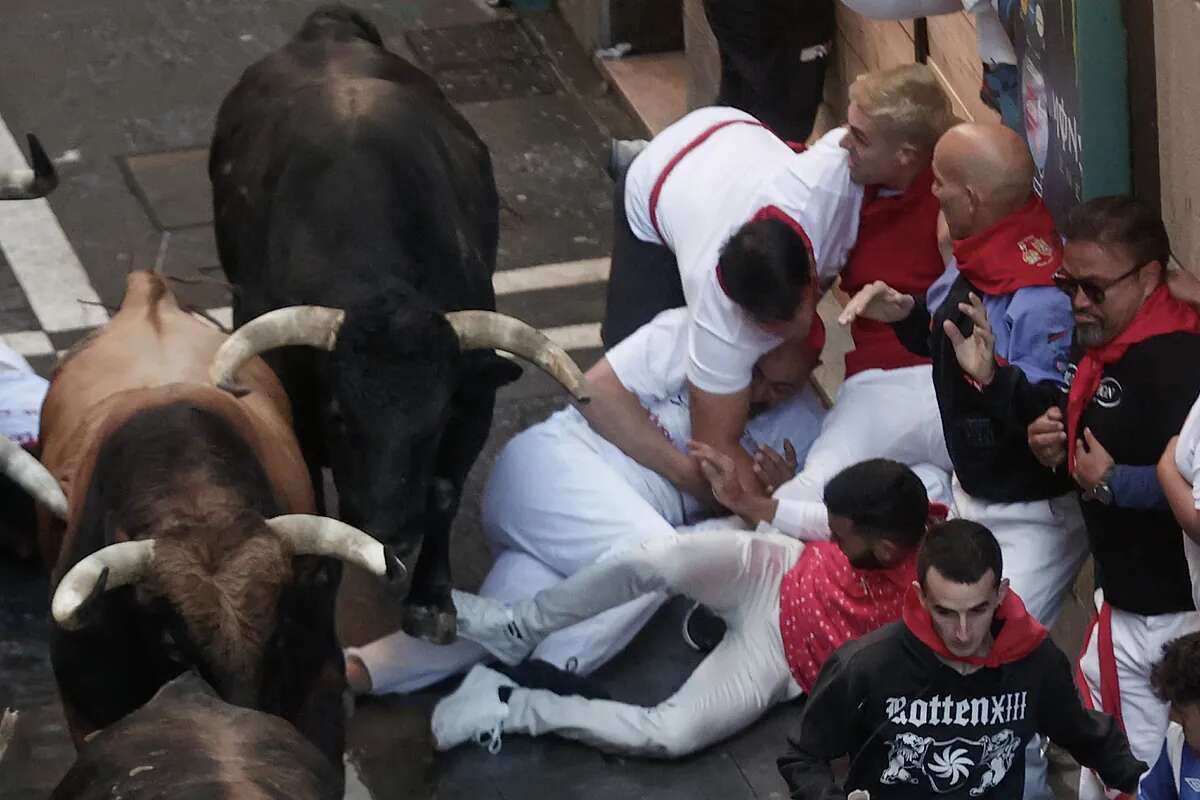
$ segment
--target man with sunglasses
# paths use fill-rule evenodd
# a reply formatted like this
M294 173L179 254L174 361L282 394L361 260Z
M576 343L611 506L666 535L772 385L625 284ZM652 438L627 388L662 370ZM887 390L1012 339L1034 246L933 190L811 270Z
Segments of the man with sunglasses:
M1154 694L1149 675L1167 641L1200 629L1182 537L1156 476L1156 465L1169 440L1179 431L1200 391L1200 314L1172 296L1163 277L1171 248L1164 225L1156 214L1128 197L1101 197L1074 208L1065 225L1065 260L1053 280L1071 300L1075 319L1074 348L1065 369L1069 392L1051 384L1034 385L993 365L989 319L973 310L974 331L960 352L964 369L991 395L994 385L1012 384L1004 396L1014 425L1028 424L1028 444L1040 462L1077 483L1096 571L1098 613L1079 665L1086 700L1122 720L1135 756L1152 762L1164 737L1169 707ZM1103 790L1093 773L1081 774L1080 798L1103 798Z
M953 245L953 261L923 297L903 293L880 281L867 286L852 298L839 318L844 324L862 316L892 323L902 342L911 350L933 356L933 382L954 475L954 498L958 515L989 527L1003 548L1008 576L1034 618L1051 627L1088 549L1071 480L1041 465L1030 452L1023 425L1012 425L1004 394L1007 382L984 394L960 365L956 352L971 333L973 314L994 319L991 345L1012 373L1034 382L1060 380L1070 345L1071 311L1068 299L1054 288L1052 276L1062 263L1062 248L1051 217L1033 190L1034 164L1025 144L1018 135L1001 125L961 124L940 138L933 155L934 186ZM1045 782L1046 763L1035 741L1025 756L1029 785L1025 797L1049 797Z

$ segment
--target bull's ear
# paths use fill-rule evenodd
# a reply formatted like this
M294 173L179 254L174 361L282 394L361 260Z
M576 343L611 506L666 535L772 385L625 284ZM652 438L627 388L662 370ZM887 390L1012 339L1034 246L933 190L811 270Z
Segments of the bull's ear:
M498 388L513 382L520 378L523 373L523 368L512 360L499 355L491 351L476 351L469 362L467 378L472 383L483 383Z

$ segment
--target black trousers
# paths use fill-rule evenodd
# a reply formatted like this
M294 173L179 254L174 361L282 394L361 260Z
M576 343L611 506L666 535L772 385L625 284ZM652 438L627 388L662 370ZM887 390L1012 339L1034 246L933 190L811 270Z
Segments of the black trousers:
M613 211L614 228L612 257L608 283L605 315L601 329L601 339L607 351L663 311L686 305L677 261L671 250L665 246L642 241L635 236L628 223L624 204L625 178L623 173L614 186Z
M721 79L716 104L736 107L756 117L784 140L803 142L811 133L823 95L826 66L829 59L824 57L802 62L799 53L806 47L831 41L834 33L833 0L703 0L704 11L717 42L721 61Z

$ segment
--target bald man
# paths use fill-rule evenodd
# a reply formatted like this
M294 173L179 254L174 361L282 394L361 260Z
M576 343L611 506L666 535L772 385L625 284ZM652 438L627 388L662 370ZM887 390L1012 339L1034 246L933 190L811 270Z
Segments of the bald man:
M840 320L846 323L860 316L892 323L901 341L912 350L932 356L934 384L946 442L954 470L954 497L958 514L992 529L1001 545L1008 578L1032 615L1050 628L1088 550L1083 523L1070 479L1041 465L1030 450L1024 428L1010 424L1007 408L1021 375L1030 382L1055 381L1066 390L1062 372L1068 360L1073 322L1070 299L1054 287L1052 277L1062 264L1062 247L1051 217L1032 187L1035 166L1021 137L1001 125L956 125L939 140L933 155L934 186L952 243L953 255L946 272L922 298L899 292L879 281L864 288L847 305ZM956 351L978 346L971 318L986 313L999 368L987 392L961 368ZM1029 785L1025 797L1044 797L1044 759L1032 751L1027 756Z

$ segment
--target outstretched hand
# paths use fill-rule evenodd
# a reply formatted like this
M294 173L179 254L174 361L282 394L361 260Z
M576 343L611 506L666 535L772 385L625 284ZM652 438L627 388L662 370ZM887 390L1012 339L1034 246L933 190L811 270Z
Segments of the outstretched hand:
M702 473L709 483L714 499L728 510L744 518L752 524L773 519L775 512L775 501L765 495L751 490L742 484L736 465L730 456L705 443L693 440L688 443L689 452L698 462Z
M944 332L952 344L958 361L964 372L982 386L988 386L994 377L996 365L995 358L995 341L986 310L980 298L974 293L969 293L967 303L959 303L958 308L973 322L973 330L969 336L964 337L954 322L948 319L943 322Z
M838 319L841 325L850 325L857 317L888 323L901 321L910 315L915 305L915 300L912 295L902 293L892 288L882 281L874 281L861 289L845 306Z
M758 451L754 456L754 472L761 482L766 493L771 494L781 485L794 477L798 466L798 460L796 452L790 440L785 439L783 443L783 455L776 451L768 445L759 443Z

